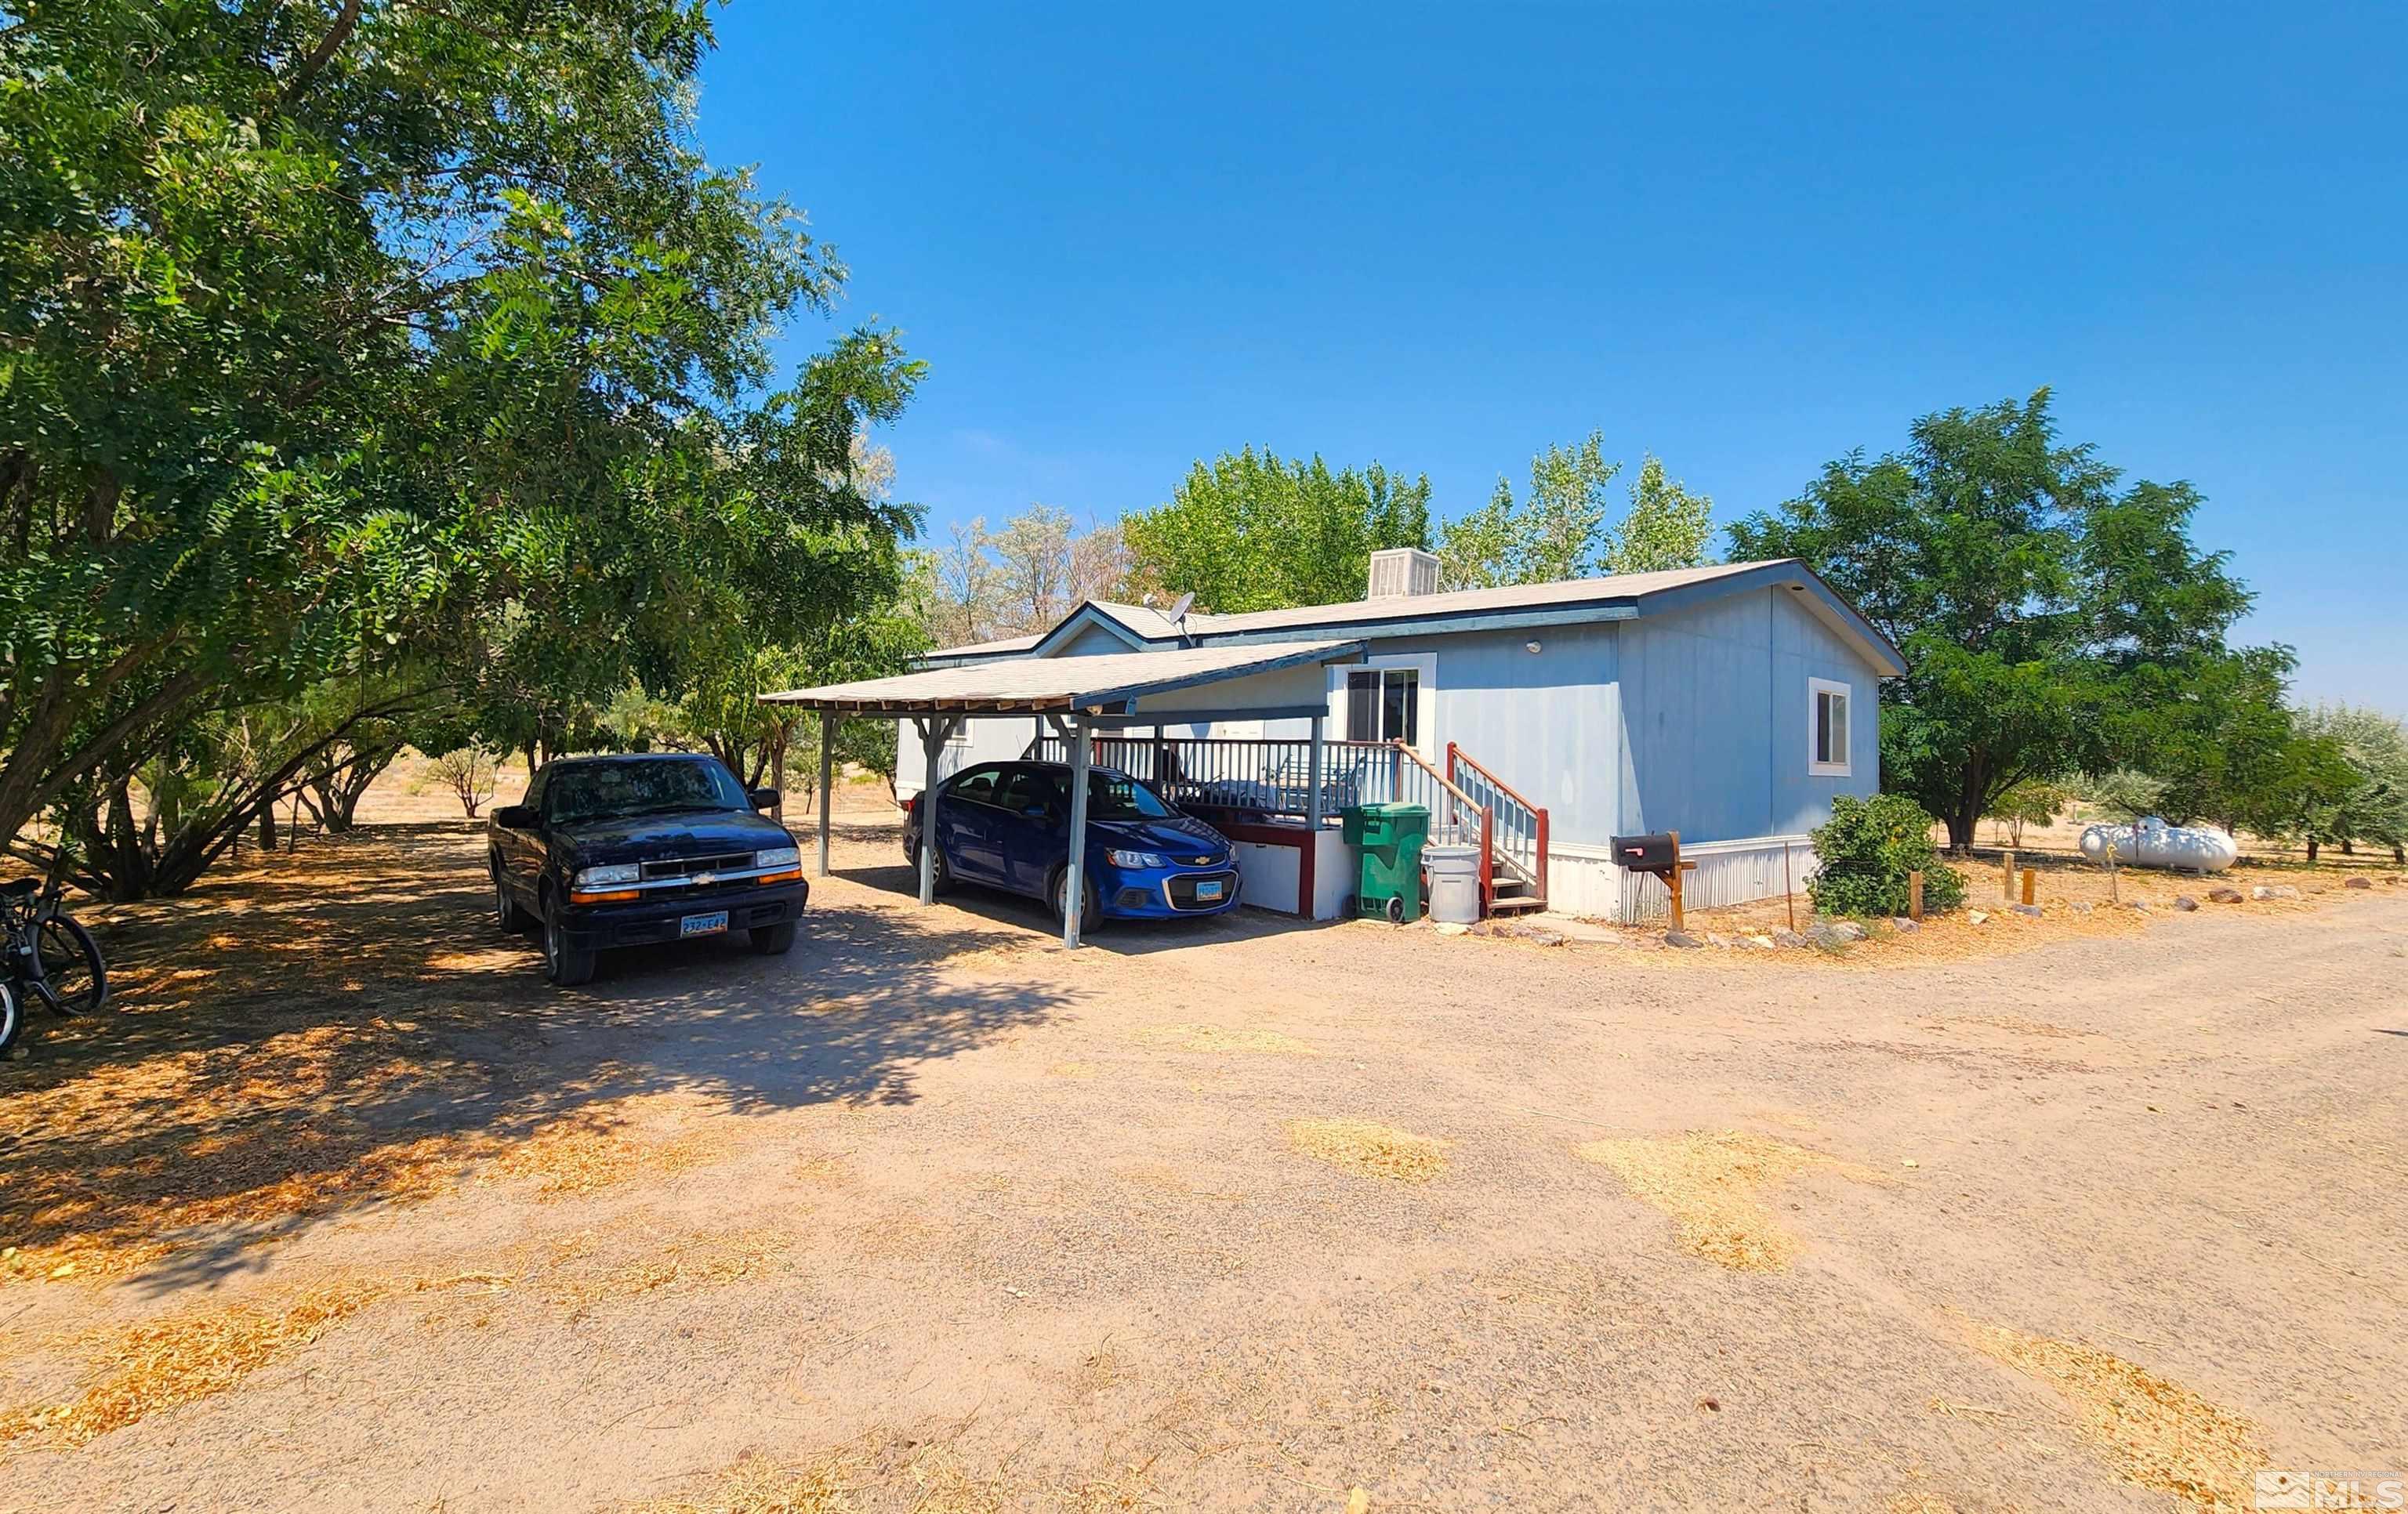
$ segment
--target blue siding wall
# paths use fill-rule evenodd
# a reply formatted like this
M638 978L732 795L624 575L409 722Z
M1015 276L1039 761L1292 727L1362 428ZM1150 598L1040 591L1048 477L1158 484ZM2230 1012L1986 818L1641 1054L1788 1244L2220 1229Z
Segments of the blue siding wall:
M1676 614L1643 619L1625 626L1621 690L1625 750L1620 823L1626 832L1680 830L1685 839L1706 841L1798 833L1822 822L1836 793L1872 793L1878 779L1877 674L1787 589L1776 588L1718 599ZM1810 775L1807 736L1809 676L1846 683L1851 691L1851 773L1845 777Z
M1808 831L1828 820L1832 797L1842 793L1870 796L1879 790L1879 676L1856 650L1801 603L1803 596L1780 588L1767 592L1772 600L1772 641L1775 672L1772 733L1774 786L1769 834L1791 834ZM1846 777L1810 775L1807 680L1811 677L1846 683L1850 688L1850 774Z
M1551 815L1552 836L1561 842L1603 844L1613 834L1615 795L1621 779L1614 687L1619 655L1617 625L1600 623L1530 631L1480 633L1436 638L1413 648L1437 652L1437 730L1430 750L1440 764L1449 741ZM1379 652L1408 650L1382 642Z

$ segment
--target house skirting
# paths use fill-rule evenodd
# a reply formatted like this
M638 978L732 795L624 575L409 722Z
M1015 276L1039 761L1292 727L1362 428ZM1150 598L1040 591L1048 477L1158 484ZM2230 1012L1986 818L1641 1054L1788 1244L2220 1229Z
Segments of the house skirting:
M1697 864L1684 881L1684 899L1687 908L1710 908L1779 896L1784 892L1784 849L1786 853L1786 884L1803 901L1805 883L1815 864L1810 836L1799 834L1682 844L1682 858ZM1615 865L1609 847L1557 843L1549 847L1548 907L1551 910L1621 922L1645 921L1669 913L1669 892L1655 876L1631 872Z

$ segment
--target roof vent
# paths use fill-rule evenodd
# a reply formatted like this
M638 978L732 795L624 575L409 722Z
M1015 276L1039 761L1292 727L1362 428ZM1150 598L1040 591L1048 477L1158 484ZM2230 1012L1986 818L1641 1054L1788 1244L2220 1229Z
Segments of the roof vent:
M1436 554L1412 547L1376 550L1369 555L1368 599L1425 595L1438 592L1440 564Z

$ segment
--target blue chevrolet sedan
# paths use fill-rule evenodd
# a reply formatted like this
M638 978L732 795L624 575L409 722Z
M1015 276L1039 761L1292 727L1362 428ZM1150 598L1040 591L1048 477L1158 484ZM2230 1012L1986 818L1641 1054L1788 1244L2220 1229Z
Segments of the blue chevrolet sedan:
M1082 919L1157 919L1222 913L1237 906L1241 885L1231 842L1208 824L1176 810L1131 777L1114 768L1090 768ZM957 880L993 886L1045 900L1060 919L1067 904L1070 768L1059 763L1007 762L978 764L948 778L939 787L935 882L940 893ZM915 869L919 863L924 807L920 795L909 804L903 846Z

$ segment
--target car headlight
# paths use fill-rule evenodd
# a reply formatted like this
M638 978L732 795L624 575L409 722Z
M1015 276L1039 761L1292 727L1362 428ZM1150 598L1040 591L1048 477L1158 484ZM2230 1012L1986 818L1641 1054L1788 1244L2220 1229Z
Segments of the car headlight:
M582 889L615 884L637 882L640 877L640 865L633 864L591 866L579 869L574 876L574 886Z
M800 861L799 848L793 846L759 850L754 855L755 868L767 869L797 865Z
M1166 859L1160 854L1141 851L1108 850L1106 854L1109 863L1117 867L1139 869L1159 868L1168 865Z

